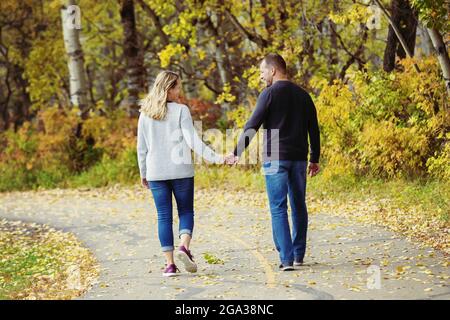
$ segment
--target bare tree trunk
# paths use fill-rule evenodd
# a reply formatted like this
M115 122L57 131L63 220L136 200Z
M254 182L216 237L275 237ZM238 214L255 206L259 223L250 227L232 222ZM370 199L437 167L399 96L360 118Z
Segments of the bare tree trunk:
M12 90L10 82L10 67L7 65L5 66L6 70L6 75L4 80L5 82L6 90L7 92L1 94L5 96L5 100L0 101L0 112L2 119L2 126L0 129L5 130L9 128L10 117L8 107L13 93Z
M18 91L18 96L20 97L20 101L15 103L14 117L14 125L15 129L19 128L23 123L24 121L31 120L30 107L31 103L28 91L27 93L28 81L23 77L24 69L18 65L14 65L12 69L12 75L17 87Z
M448 95L450 95L450 61L448 53L442 36L437 29L427 29L434 47L436 51L437 55L443 74Z
M412 8L408 0L402 0L400 12L401 16L401 25L400 29L404 38L405 38L406 45L411 53L411 56L414 56L416 39L417 30L418 22L418 16L417 11ZM402 45L398 45L397 55L402 59L406 58L406 54L405 50Z
M72 5L76 5L74 0L68 0L67 5L62 7L61 11L63 31L64 40L66 51L68 55L68 66L70 78L70 96L72 105L77 106L80 110L82 119L87 118L88 112L87 85L86 77L84 67L84 61L82 48L80 42L80 31L75 24L76 17L77 11L70 10Z
M144 77L143 56L141 53L136 28L134 4L133 0L119 0L121 6L120 13L124 36L124 40L123 44L124 48L124 55L126 60L127 72L127 86L128 96L122 103L122 107L126 108L129 116L138 116L138 108L139 92L144 92Z
M385 8L379 0L375 0L375 1L387 18L389 22L388 42L385 53L383 66L385 71L389 72L393 70L395 66L395 52L399 52L397 40L393 38L395 34L403 49L407 56L411 58L413 57L413 51L415 44L415 30L414 33L414 42L412 50L410 49L411 43L406 40L401 31L399 27L399 22L400 24L402 16L398 10L401 3L407 0L393 0L392 3L393 16L391 17ZM416 63L414 66L417 72L420 72L420 70ZM410 8L408 3L407 6Z
M395 58L398 56L403 59L407 56L414 56L414 51L415 43L418 20L416 11L411 8L407 0L392 0L391 5L391 14L386 47L383 62L383 67L386 72L391 72L395 67ZM398 34L400 34L404 38L403 41L399 39ZM384 11L384 8L379 7ZM407 49L410 52L407 54Z
M398 39L393 27L390 23L388 30L387 42L384 54L383 63L383 69L387 72L391 72L395 67L395 61L398 43ZM393 0L391 4L391 16L392 24L396 26L400 25L400 14L398 8L398 0Z
M8 119L6 114L7 112L7 105L5 104L0 104L0 132L1 132L8 129Z
M336 24L330 19L328 19L328 27L330 39L330 46L329 59L330 65L336 65L339 63L338 54L338 43L336 34L330 30L336 30ZM333 0L333 10L338 13L339 8L339 4L338 0ZM336 74L333 74L333 79L336 78Z

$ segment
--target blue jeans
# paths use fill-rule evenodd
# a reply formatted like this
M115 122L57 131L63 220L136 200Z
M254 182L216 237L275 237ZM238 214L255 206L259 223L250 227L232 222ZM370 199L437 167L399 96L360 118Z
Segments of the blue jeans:
M283 265L292 265L294 260L303 260L305 254L308 219L307 209L305 199L307 167L307 161L276 160L278 161L268 161L263 164L270 209L272 218L272 225L273 237L276 248L280 255L280 259ZM292 232L292 237L291 235L287 211L287 196L289 196L289 201L291 208Z
M149 187L153 195L158 217L158 234L162 249L162 251L172 251L174 248L174 239L172 227L173 220L172 209L172 194L174 195L177 205L179 220L179 236L186 234L192 235L194 223L194 211L193 207L194 201L194 177L190 178L174 179L169 180L153 181L148 182Z

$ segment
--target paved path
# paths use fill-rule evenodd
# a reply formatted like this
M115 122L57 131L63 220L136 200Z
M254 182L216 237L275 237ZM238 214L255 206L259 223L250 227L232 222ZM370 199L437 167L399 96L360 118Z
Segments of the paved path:
M311 212L307 255L305 265L292 272L279 273L277 254L273 249L269 216L262 196L252 200L252 194L240 194L239 197L248 197L254 205L248 206L236 203L218 191L196 191L196 224L192 249L200 268L197 274L181 273L178 277L166 279L161 276L163 261L157 237L156 214L149 191L132 188L118 188L112 191L94 190L55 190L36 192L17 192L0 194L0 217L9 219L43 223L74 233L94 252L101 266L101 273L98 283L82 298L87 299L450 299L448 263L440 253L413 243L381 228L356 223L334 215ZM367 281L371 274L367 273L370 265L380 266L381 289L367 289ZM207 252L224 261L224 264L208 264L203 256ZM204 203L200 199L207 195L211 201Z

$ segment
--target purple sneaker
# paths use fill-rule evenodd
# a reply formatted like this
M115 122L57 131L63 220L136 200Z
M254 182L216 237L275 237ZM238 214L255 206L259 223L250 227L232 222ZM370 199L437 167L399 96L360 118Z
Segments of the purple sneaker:
M177 271L178 269L175 264L171 264L167 266L163 273L163 276L167 277L171 277L176 276Z
M178 251L176 255L178 259L180 259L183 264L187 272L193 273L197 272L197 266L193 259L193 256L190 251L183 246L180 246Z

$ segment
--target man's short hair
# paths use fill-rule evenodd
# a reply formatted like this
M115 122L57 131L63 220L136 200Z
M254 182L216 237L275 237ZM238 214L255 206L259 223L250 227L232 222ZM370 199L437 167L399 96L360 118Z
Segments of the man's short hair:
M284 74L288 73L287 72L287 68L286 63L282 56L276 53L270 53L264 57L263 61L265 61L267 65L270 65L280 71Z

